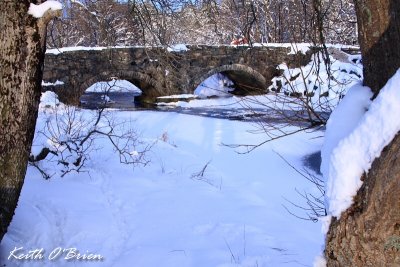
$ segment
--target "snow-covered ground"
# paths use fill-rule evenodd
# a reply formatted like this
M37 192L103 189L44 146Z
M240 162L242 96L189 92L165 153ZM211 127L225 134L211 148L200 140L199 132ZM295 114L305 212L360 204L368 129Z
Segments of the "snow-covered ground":
M301 220L291 215L284 209L283 204L296 211L284 198L301 205L305 202L294 190L313 192L315 188L284 162L276 153L281 155L295 167L302 168L304 156L319 150L322 144L321 132L300 133L268 143L249 154L242 155L221 144L253 144L263 141L265 136L248 133L254 126L250 123L193 116L169 112L140 111L130 112L114 111L116 120L134 121L135 128L141 132L142 140L154 144L148 155L150 162L147 166L134 168L120 163L118 157L106 139L99 138L95 142L100 149L91 151L87 168L89 172L71 173L61 178L57 175L46 181L35 168L29 167L16 213L7 233L0 246L0 262L6 266L119 266L162 267L191 266L206 267L261 266L311 266L315 256L322 250L323 238L319 224ZM73 255L71 248L76 248L82 254L102 255L103 261L65 260L66 255ZM9 255L16 247L15 255L42 248L42 260L18 260ZM42 129L46 116L58 103L42 105L37 128ZM36 137L34 146L43 143L43 137ZM196 176L203 168L209 162L203 176ZM82 110L83 115L88 117L91 111Z
M85 172L69 174L60 178L62 167L54 162L47 162L45 170L53 170L51 179L46 181L35 167L29 167L17 210L8 232L0 245L0 266L158 266L216 266L220 267L247 266L312 266L314 259L321 253L324 241L321 224L301 220L289 214L284 206L301 216L303 210L298 210L287 201L306 207L303 199L296 191L318 194L317 189L286 163L280 155L297 169L303 168L305 156L321 150L324 132L301 132L266 144L247 154L237 154L234 149L220 144L256 144L265 140L266 136L251 133L255 128L251 123L195 116L171 112L139 111L109 111L116 122L129 121L141 135L141 141L153 145L147 156L150 164L134 167L121 164L118 156L106 138L99 137L95 141L95 149L90 150ZM281 92L267 95L240 97L230 95L232 81L218 73L202 83L192 95L163 97L160 102L169 98L187 98L193 100L159 104L185 108L220 109L274 109L299 110L302 101L285 95L291 92L306 94L315 93L311 98L317 110L325 110L320 103L327 103L332 109L346 92L349 85L356 84L361 77L362 69L359 56L331 59L332 83L326 83L325 67L320 65L321 75L316 74L313 62L301 69L290 69L283 65L278 66L284 71L282 77L273 80L273 87L277 88L281 83ZM38 134L50 117L54 116L54 110L64 106L50 93L45 93L42 99L33 150L37 154L43 144L52 144L44 136ZM93 92L109 91L111 82L113 91L139 91L126 81L99 82L87 90ZM77 110L76 116L84 118L77 126L88 127L95 111ZM337 143L325 147L324 158L328 159ZM307 52L307 46L296 47L303 52ZM93 257L102 261L82 259L82 257ZM330 86L334 88L321 100ZM329 223L329 217L321 220ZM79 250L81 259L76 258ZM202 99L211 96L220 97Z

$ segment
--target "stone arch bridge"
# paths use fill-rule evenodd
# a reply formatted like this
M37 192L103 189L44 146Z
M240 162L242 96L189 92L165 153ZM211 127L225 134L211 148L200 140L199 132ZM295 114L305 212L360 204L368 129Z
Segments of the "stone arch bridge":
M202 45L198 46L187 46L188 50L176 52L169 52L162 48L147 48L143 47L98 49L86 50L64 51L57 53L46 53L43 77L43 81L53 83L59 80L65 84L52 87L59 95L61 100L66 103L77 104L80 97L89 86L96 82L110 80L114 78L128 80L143 91L138 101L149 102L154 102L156 97L174 94L193 93L197 86L210 76L216 73L222 73L232 80L236 88L232 94L244 95L265 93L273 77L280 74L276 67L284 61L292 67L296 67L307 64L310 60L312 52L291 54L291 47L257 47L209 46Z

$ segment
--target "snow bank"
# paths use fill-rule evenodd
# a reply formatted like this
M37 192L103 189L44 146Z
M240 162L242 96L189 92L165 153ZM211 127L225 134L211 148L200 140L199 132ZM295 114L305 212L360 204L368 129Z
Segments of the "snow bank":
M95 83L85 90L85 92L95 92L99 93L112 92L134 92L141 93L141 90L137 87L128 81L126 80L114 80L114 79L110 81L100 82Z
M162 106L166 106L188 108L206 108L215 110L234 109L246 109L248 114L253 114L257 109L257 112L268 112L271 116L270 110L287 110L296 111L301 110L302 107L301 100L283 95L266 94L266 95L244 96L246 97L232 95L223 97L208 98L204 99L200 98L196 95L197 98L189 101L161 102L165 98L177 98L182 99L186 96L180 97L182 95L176 95L169 97L158 97L159 101L156 105Z
M172 99L176 98L183 99L193 98L197 98L199 96L192 94L182 94L178 95L174 95L164 96L158 97L158 99L169 99L173 98Z
M29 14L36 18L40 18L49 10L54 10L52 11L60 10L62 9L62 5L60 2L56 1L49 0L39 5L36 5L32 3L31 3L29 8L28 10L28 14Z
M187 51L189 50L185 44L178 44L174 45L170 47L169 47L166 49L170 52L180 52Z
M326 259L325 259L323 255L320 255L316 257L313 264L314 267L326 267L327 265Z
M41 111L46 108L55 108L60 103L58 97L54 92L50 91L45 91L47 92L43 92L40 99L39 110L41 110Z
M253 46L256 47L278 47L291 48L291 51L287 54L295 54L299 52L304 54L314 45L310 43L254 43Z
M378 157L385 146L389 144L394 137L400 130L400 120L397 118L400 113L400 95L399 91L400 83L400 69L396 74L390 79L380 92L376 99L372 102L368 108L369 99L371 92L367 89L360 86L353 87L340 105L336 108L328 122L324 147L322 157L322 172L326 180L326 198L328 207L328 213L339 218L342 212L351 206L353 202L353 198L362 184L361 177L364 172L368 172L374 159ZM363 111L367 108L369 109L363 115Z
M42 81L42 84L40 85L45 86L53 86L60 85L64 85L64 82L57 80L57 81L53 83L49 82Z
M85 51L90 50L102 50L110 48L108 47L91 47L77 46L75 47L66 47L60 48L48 49L46 50L46 54L52 54L57 55L64 52L76 51L85 50Z
M187 108L204 108L223 109L242 108L243 106L242 99L238 97L234 96L230 97L224 98L200 99L195 99L188 102L187 101L165 102L161 102L157 103L157 105L162 106L167 106Z
M338 146L339 142L350 134L356 127L368 108L371 102L372 93L368 87L362 87L361 82L349 89L347 94L343 99L338 106L332 113L327 123L327 129L325 133L325 140L324 145L321 151L321 156L322 160L321 165L321 173L327 178L329 175L330 158L334 149Z

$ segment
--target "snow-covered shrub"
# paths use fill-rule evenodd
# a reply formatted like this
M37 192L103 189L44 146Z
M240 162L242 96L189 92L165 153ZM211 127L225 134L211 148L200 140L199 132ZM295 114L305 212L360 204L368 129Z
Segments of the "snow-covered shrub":
M329 55L329 62L323 58L322 52L315 53L312 57L310 63L303 67L297 68L290 68L284 63L279 65L278 69L283 72L281 76L272 79L272 84L269 88L270 91L280 92L286 95L300 98L304 100L302 103L307 105L310 108L316 111L331 112L343 97L348 89L362 79L361 55L354 55L348 56L342 52L339 54L338 50L330 50L332 54L336 52L335 56Z
M149 146L139 140L139 136L129 122L122 121L118 121L113 117L113 113L107 109L89 110L83 110L76 107L65 105L59 102L56 94L48 91L42 94L34 146L30 157L30 164L34 166L42 173L45 178L50 178L53 174L57 173L62 177L66 174L73 171L77 172L85 170L85 164L90 157L91 152L99 149L107 143L111 145L122 163L131 164L147 164L145 155L149 148Z
M285 95L297 97L304 99L311 108L317 111L331 112L337 105L346 93L347 89L362 79L362 73L361 56L348 56L347 60L341 61L332 56L329 56L329 62L327 65L320 51L312 56L311 62L304 67L296 68L290 68L284 63L277 67L284 73L280 76L272 79L272 84L268 89L272 91L285 93Z

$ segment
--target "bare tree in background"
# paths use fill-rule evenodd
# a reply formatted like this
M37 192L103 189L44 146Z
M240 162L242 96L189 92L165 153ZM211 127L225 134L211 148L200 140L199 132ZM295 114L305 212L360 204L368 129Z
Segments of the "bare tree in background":
M48 47L58 47L80 45L84 46L155 45L165 46L179 43L194 44L228 44L238 36L245 37L251 43L278 42L314 42L317 36L313 26L318 20L315 15L315 0L291 0L287 1L255 0L198 0L194 1L182 0L132 0L126 1L104 0L63 0L65 7L62 18L52 23L49 28L49 34ZM354 7L351 0L330 0L328 1L318 1L321 5L321 16L324 21L324 35L327 42L352 44L357 42L355 33L355 18Z
M128 3L111 0L103 0L93 1L89 0L83 1L79 1L63 0L65 8L62 17L50 23L48 30L49 39L47 43L50 48L56 47L77 46L113 46L136 45L141 44L140 40L136 39L139 35L139 28L131 13L130 7Z

